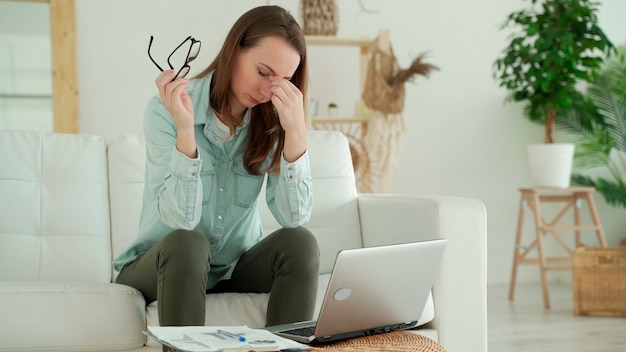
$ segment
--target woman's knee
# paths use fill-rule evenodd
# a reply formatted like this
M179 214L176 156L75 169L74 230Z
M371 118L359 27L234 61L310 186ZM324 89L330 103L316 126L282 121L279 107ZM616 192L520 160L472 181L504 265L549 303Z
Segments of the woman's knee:
M167 235L162 241L161 246L161 253L170 260L186 262L209 262L210 256L208 241L204 235L196 231L182 230L175 230Z
M299 227L295 228L283 228L274 232L270 235L276 243L274 248L278 249L283 253L292 258L300 258L309 261L313 260L317 264L319 260L319 247L316 237L307 229L303 227Z

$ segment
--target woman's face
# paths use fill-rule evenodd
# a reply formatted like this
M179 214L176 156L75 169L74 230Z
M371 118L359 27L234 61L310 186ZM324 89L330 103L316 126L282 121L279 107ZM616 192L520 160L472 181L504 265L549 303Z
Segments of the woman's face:
M269 101L272 96L270 76L279 77L290 80L300 64L300 55L293 47L280 37L276 36L269 36L260 40L256 46L242 49L238 52L233 68L231 87L232 91L231 106L233 114L243 113L244 110Z

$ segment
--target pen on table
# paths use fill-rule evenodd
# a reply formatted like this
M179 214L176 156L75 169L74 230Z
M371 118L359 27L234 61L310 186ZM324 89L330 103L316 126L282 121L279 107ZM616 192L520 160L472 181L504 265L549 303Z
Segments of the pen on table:
M223 336L233 339L243 342L247 341L245 340L247 339L243 336L232 333L227 331L221 330L217 330L217 333Z

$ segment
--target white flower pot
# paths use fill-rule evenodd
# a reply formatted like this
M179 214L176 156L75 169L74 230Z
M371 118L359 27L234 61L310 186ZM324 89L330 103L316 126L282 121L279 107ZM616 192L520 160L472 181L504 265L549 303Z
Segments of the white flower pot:
M572 169L574 150L574 144L570 143L555 143L551 144L535 144L527 146L529 164L531 176L533 183L536 187L567 188L570 186L570 180Z

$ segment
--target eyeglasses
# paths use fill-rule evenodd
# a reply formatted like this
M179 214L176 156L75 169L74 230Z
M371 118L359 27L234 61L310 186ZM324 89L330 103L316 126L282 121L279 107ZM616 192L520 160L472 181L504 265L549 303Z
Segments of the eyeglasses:
M190 36L188 36L182 43L178 45L168 57L167 60L170 69L174 69L173 65L171 64L170 60L173 54L184 45L187 41L191 41L184 64L177 73L172 80L173 81L179 77L183 78L189 73L190 69L189 62L193 61L198 55L201 46L201 42L197 40ZM155 37L151 36L148 48L148 55L151 60L162 73L164 71L157 63L153 58L150 53L151 46Z

